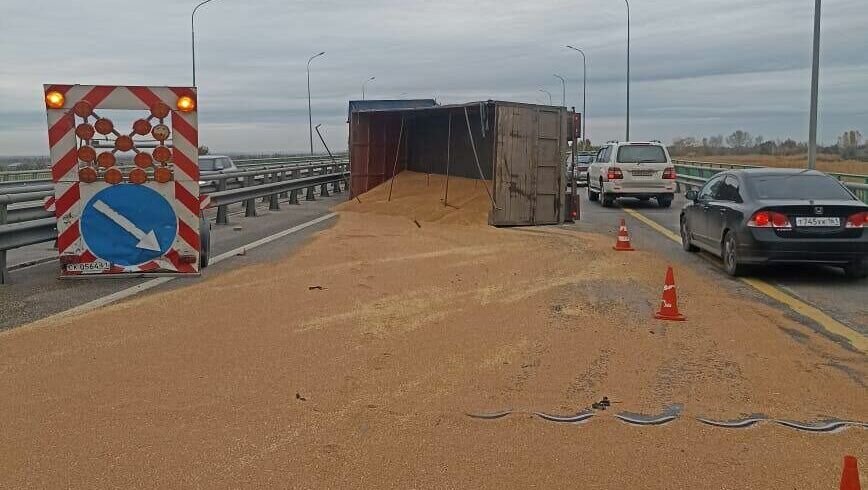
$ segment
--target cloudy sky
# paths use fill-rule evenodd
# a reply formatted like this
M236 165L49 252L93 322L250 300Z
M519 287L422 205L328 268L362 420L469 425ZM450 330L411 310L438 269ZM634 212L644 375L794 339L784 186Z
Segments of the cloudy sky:
M434 97L444 104L493 98L541 103L548 102L540 88L548 89L559 103L562 89L554 73L567 77L567 104L580 106L581 68L579 55L562 47L568 43L584 48L588 56L588 134L595 142L624 137L626 10L623 0L370 0L364 1L214 0L197 13L197 48L201 141L217 152L304 150L308 145L305 65L309 56L323 50L328 54L312 62L314 124L322 123L330 146L346 148L346 101L360 97L362 81L376 75L368 90L368 98ZM739 128L769 138L807 139L813 2L807 0L633 0L633 138L670 140L678 136L727 134ZM45 82L130 85L190 85L190 12L195 3L181 0L0 0L0 155L47 154L41 86ZM828 0L824 1L820 138L830 143L845 129L856 128L868 134L868 31L866 0Z

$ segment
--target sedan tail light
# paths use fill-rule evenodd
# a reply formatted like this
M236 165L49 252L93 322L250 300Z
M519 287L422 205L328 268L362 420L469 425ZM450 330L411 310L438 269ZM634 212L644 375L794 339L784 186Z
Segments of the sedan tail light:
M612 167L608 169L607 175L607 179L610 180L617 180L622 179L624 178L623 173L621 169L617 167Z
M759 211L754 214L748 223L748 227L759 228L769 228L789 230L793 228L787 216L781 213L770 211Z
M846 224L846 228L855 229L868 228L868 212L861 212L850 216L847 220Z
M674 180L676 179L676 172L674 167L669 167L664 170L663 175L663 179Z

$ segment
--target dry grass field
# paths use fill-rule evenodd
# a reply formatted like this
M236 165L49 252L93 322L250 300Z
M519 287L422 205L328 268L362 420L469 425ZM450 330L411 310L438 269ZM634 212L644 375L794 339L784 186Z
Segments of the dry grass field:
M807 155L780 156L760 155L722 155L716 156L674 157L678 159L713 162L768 166L773 167L802 168L807 166ZM820 154L818 158L817 166L819 170L829 172L859 174L868 174L868 162L849 160L842 160L839 156L831 154Z

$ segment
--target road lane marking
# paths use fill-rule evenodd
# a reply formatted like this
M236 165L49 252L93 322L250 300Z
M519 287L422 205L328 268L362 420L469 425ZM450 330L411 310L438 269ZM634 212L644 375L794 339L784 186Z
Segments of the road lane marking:
M138 285L127 288L70 309L54 314L37 322L48 322L91 311L154 288L179 278L179 276L168 276L155 278ZM209 261L213 265L238 255L243 252L256 248L305 229L337 216L336 212L325 215L255 241L214 257Z
M856 349L863 353L868 352L868 339L864 336L836 320L816 307L810 305L788 293L776 286L760 279L739 277L738 280L748 285L768 297L784 304L797 313L816 322L824 329L832 334L845 339ZM623 208L625 212L676 243L682 244L680 235L666 228L650 218L632 209Z

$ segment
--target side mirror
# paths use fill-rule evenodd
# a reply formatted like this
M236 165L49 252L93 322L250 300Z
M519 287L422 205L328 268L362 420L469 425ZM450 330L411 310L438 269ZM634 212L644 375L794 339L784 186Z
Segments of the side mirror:
M697 201L698 197L698 192L695 190L688 190L685 195L686 198L691 201Z

